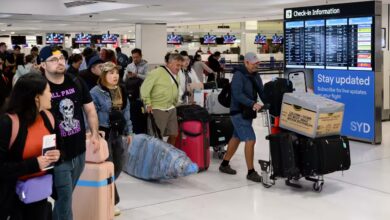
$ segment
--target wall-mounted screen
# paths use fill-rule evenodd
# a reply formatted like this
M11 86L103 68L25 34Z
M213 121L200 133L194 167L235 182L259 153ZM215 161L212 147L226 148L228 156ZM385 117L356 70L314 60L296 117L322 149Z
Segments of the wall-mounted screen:
M231 35L227 34L228 35L224 35L223 38L223 44L234 44L236 40L236 39L235 35Z
M257 34L255 37L254 44L266 44L266 40L267 40L265 35L263 35Z
M106 44L113 44L117 43L117 41L118 35L112 34L103 34L101 39L101 43Z
M64 42L64 34L54 33L47 33L46 36L46 44L63 44Z
M211 35L207 34L209 35L204 35L203 40L204 38L203 43L206 44L216 44L216 37L217 39L216 35Z
M275 35L272 36L272 44L282 44L283 42L283 36L280 36L275 34Z
M181 35L169 34L167 37L167 43L170 44L181 44L183 40L182 36Z
M26 36L11 36L11 42L13 45L26 44Z
M338 69L343 70L373 70L373 32L373 17L355 17L353 18L333 18L317 20L295 21L289 21L285 22L285 50L286 68Z
M91 34L79 33L80 34L76 34L75 37L75 43L82 44L90 44L91 42Z

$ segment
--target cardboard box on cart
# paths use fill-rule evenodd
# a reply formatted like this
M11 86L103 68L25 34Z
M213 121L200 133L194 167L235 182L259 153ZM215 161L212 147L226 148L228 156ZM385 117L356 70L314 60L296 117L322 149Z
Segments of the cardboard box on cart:
M312 138L321 137L340 134L343 119L344 109L344 104L321 96L310 93L285 93L283 98L280 119L280 127Z

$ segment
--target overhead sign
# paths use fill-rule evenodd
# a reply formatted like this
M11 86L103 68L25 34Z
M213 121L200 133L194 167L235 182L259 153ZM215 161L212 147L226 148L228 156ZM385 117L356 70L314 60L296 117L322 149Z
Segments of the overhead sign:
M358 16L373 15L375 11L375 2L371 1L367 2L351 3L344 4L330 5L314 6L310 7L294 8L285 9L284 18L285 20L304 19L320 18L331 17L341 17L339 16L351 17ZM356 7L356 4L359 4L359 7Z

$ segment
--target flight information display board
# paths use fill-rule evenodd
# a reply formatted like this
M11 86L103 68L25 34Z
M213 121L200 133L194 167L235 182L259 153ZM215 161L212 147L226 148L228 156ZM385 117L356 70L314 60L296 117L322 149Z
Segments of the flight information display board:
M373 25L372 17L363 17L359 18L349 18L350 32L349 57L350 65L349 70L372 70L372 29L373 31L372 23Z
M330 19L326 21L326 69L341 69L346 70L348 66L348 55L347 51L348 39L348 19Z
M323 52L325 49L325 20L311 20L305 22L305 36L304 40L305 56L305 68L319 68L323 69L325 65L325 55Z
M285 50L286 68L300 68L323 69L360 70L373 70L373 53L374 49L373 44L373 17L358 17L354 18L345 18L298 21L285 21Z
M303 68L304 66L304 30L305 32L304 26L304 22L302 21L295 21L293 22L286 22L285 25L285 51L286 67L289 68Z

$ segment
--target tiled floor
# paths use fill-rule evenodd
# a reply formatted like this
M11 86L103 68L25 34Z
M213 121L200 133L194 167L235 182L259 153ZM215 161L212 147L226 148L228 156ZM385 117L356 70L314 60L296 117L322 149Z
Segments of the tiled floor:
M325 176L325 183L322 193L312 192L311 183L303 180L299 181L305 186L301 189L293 189L285 185L283 180L278 181L276 185L268 189L261 185L245 180L246 168L242 146L232 160L231 165L238 170L238 174L234 176L218 173L219 160L213 159L208 171L187 177L163 182L147 182L122 174L117 183L121 197L119 206L122 210L122 214L115 220L139 220L143 219L164 220L175 220L222 219L226 220L293 219L305 219L382 220L390 220L390 131L390 122L384 122L383 127L383 140L381 145L373 145L356 142L351 142L352 165L349 171L335 173ZM254 123L257 132L256 159L266 158L268 144L264 139L266 131L261 125L261 120L257 119Z

